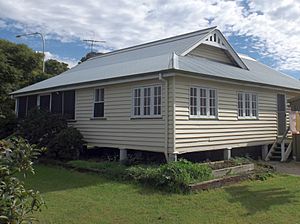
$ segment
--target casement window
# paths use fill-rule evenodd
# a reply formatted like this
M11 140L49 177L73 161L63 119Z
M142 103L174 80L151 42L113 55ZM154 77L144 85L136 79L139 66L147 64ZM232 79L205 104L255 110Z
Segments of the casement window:
M37 95L30 95L29 97L28 95L27 102L27 114L32 110L37 107Z
M257 100L257 96L255 93L239 92L238 93L238 117L241 118L257 118L258 114Z
M94 118L99 118L104 117L104 89L102 88L97 88L96 90L95 88L94 95Z
M64 118L69 119L75 119L75 91L73 90L69 91L57 92L55 92L51 94L51 112L55 114L59 114L63 115Z
M29 96L18 97L17 100L17 115L19 118L23 118L27 116L30 111L36 107L37 107L37 95L31 95Z
M133 100L132 115L135 117L152 117L161 116L162 112L162 87L160 86L147 86L145 87L141 87L133 89Z
M39 105L40 109L46 111L50 111L50 103L51 101L50 94L48 95L41 95L39 98Z
M216 118L217 116L217 94L215 89L198 87L194 87L190 88L190 115L191 117L210 118Z
M69 119L75 119L75 92L74 90L72 91L64 91L63 94L63 113L64 118Z
M26 117L27 113L27 96L23 96L25 97L21 97L17 98L17 114L19 118L23 118Z

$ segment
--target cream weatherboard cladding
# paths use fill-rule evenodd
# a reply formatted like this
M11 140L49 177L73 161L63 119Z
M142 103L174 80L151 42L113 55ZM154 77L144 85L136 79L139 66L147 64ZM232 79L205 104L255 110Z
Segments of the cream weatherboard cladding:
M226 50L212 46L206 45L207 44L202 44L189 53L189 55L200 57L202 57L210 59L224 63L229 64L235 65L234 61Z
M93 100L94 88L86 88L76 90L76 121L73 125L80 130L88 144L92 146L124 148L131 149L143 150L161 152L165 151L165 128L165 84L157 79L154 80L125 83L127 84L110 85L102 87L105 91L104 98L105 109L104 114L104 118L96 119L98 118L93 119ZM132 92L134 88L143 86L162 85L162 117L150 119L144 118L132 118ZM172 139L168 140L170 148L172 146ZM169 128L173 127L171 121L169 124ZM168 138L172 138L171 132ZM172 107L170 107L170 112L172 111ZM171 101L169 105L173 105Z
M278 91L259 87L255 88L247 86L235 84L229 84L216 81L209 81L176 75L175 82L176 125L176 133L175 138L176 142L176 146L175 150L179 153L239 147L243 147L247 146L269 144L273 143L277 135L277 95ZM189 94L190 88L196 85L217 89L218 95L218 119L204 119L206 118L195 119L189 117ZM258 119L238 119L237 104L237 92L244 91L255 92L258 97Z

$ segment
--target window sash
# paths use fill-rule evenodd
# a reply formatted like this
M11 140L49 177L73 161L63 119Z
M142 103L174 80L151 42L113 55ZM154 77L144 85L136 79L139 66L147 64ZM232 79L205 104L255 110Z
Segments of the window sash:
M94 90L94 106L93 117L96 118L100 118L104 117L104 112L105 108L104 101L104 88L98 88Z
M245 92L238 92L238 118L257 118L258 116L258 101L257 94L253 93Z
M133 89L132 104L132 116L135 117L160 117L162 114L162 87L159 85L155 86L148 86L135 88Z
M191 87L190 90L190 115L191 117L210 118L216 118L217 116L217 93L216 89L211 88L195 87Z

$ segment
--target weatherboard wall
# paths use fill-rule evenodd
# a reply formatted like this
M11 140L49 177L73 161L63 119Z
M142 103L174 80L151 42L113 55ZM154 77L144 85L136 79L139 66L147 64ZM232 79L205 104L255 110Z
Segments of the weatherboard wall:
M228 64L234 64L233 60L226 51L226 50L212 46L206 45L207 44L202 44L196 48L189 53L189 55L198 57L202 57L217 61Z
M174 150L180 153L230 148L269 144L273 143L277 135L277 93L284 93L271 89L256 87L251 87L246 85L230 84L214 81L210 81L193 78L189 78L181 76L176 76L175 83L175 100L176 108L175 131L175 146ZM193 119L189 117L189 92L191 86L209 87L217 89L218 117L215 119L209 119L201 118ZM237 100L237 91L254 92L258 95L258 119L238 119ZM285 93L289 99L293 94Z
M73 125L83 134L84 138L90 146L106 147L110 147L141 150L160 152L165 152L165 144L168 140L169 148L173 148L173 139L172 135L173 127L172 119L169 119L168 125L169 131L168 130L169 135L167 141L165 135L166 131L165 118L165 83L156 79L155 80L132 82L124 84L110 85L103 87L105 92L104 96L105 114L105 119L93 119L93 110L94 88L86 88L76 90L76 121ZM136 87L151 85L154 85L159 83L162 87L162 118L132 118L132 90ZM169 94L171 102L168 103L170 116L173 110L172 105L172 95L170 92ZM172 84L167 88L172 90Z

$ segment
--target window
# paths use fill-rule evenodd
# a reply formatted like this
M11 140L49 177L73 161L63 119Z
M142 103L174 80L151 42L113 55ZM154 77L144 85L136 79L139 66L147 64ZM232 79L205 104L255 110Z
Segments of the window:
M94 96L94 116L95 118L100 117L104 117L104 89L102 88L97 88L99 89L95 89Z
M192 115L196 116L197 114L197 88L191 88L190 91L190 115Z
M37 107L37 95L31 95L29 96L18 97L17 100L17 115L19 118L23 118L27 116L30 111L36 107Z
M18 104L17 105L17 109L18 113L17 114L19 118L23 118L26 117L27 111L27 96L23 96L25 97L19 97L17 100Z
M193 117L200 117L215 118L217 115L217 98L216 91L215 89L198 87L193 87L191 88L190 89L190 116Z
M74 90L72 91L67 91L63 92L63 116L67 119L75 119L75 92Z
M62 114L63 112L63 108L62 110L63 104L63 92L54 92L53 94L52 92L51 108L51 112L55 114Z
M159 86L155 86L154 89L154 115L161 115L161 98L162 96L161 91L161 87Z
M50 95L41 95L40 98L40 109L47 111L50 111Z
M133 116L136 117L147 117L160 116L162 113L161 109L162 107L162 90L161 86L148 86L150 87L145 87L135 88L133 91Z
M29 97L28 95L27 104L27 114L32 110L37 107L37 95L30 95Z
M241 118L257 118L258 113L257 106L257 95L253 93L249 93L239 92L238 95L238 117Z
M135 116L140 116L141 114L141 89L134 89L134 99L133 99L134 101L133 112Z
M55 114L59 114L63 115L64 118L69 119L75 119L75 91L73 90L69 91L57 92L55 92L51 94L51 112Z

